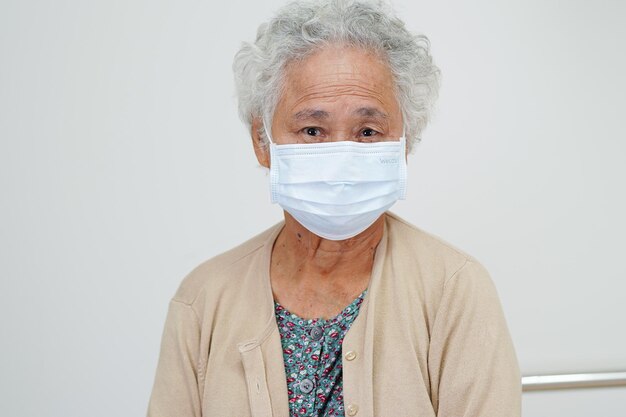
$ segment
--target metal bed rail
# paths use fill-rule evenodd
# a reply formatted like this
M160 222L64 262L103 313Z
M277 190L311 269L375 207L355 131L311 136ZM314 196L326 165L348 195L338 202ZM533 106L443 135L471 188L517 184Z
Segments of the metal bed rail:
M533 391L538 391L568 389L596 388L605 387L626 387L626 371L613 371L609 372L595 372L568 374L554 374L548 375L522 376L522 389L524 392Z

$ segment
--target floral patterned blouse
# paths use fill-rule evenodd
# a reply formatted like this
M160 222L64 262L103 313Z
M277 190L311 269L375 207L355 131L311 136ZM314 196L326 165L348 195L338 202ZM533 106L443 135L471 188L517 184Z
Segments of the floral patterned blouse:
M367 289L333 319L303 319L291 313L275 301L275 313L280 332L287 382L290 412L290 417L344 417L344 410L342 385L342 343L345 335L358 314L359 308L367 291Z

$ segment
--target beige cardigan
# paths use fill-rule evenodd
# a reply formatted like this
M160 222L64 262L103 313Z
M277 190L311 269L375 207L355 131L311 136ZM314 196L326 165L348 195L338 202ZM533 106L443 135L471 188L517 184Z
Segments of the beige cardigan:
M487 271L475 259L437 238L387 212L384 235L377 249L369 288L359 313L344 339L343 352L356 353L343 360L344 402L347 416L370 417L520 417L521 401L520 375L513 346L495 289ZM234 249L203 263L185 278L170 304L162 340L160 357L148 410L148 417L289 417L287 389L279 332L275 320L273 299L269 277L270 256L274 240L282 227L280 223Z

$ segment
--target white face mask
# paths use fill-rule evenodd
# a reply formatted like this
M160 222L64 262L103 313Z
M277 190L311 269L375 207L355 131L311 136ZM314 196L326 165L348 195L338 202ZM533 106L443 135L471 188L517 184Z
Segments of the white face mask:
M405 199L407 174L404 136L399 141L366 143L348 141L302 144L275 144L266 130L270 143L270 186L272 203L277 203L307 229L320 237L331 240L342 240L350 238L362 232L370 226L399 199Z

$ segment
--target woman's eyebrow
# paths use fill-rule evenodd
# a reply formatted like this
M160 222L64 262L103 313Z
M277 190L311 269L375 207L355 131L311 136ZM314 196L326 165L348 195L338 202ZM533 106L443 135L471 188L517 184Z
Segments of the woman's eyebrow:
M303 109L294 114L293 119L301 121L304 120L311 120L309 119L321 120L328 119L331 115L326 111L318 109ZM362 107L355 110L353 114L363 117L367 117L376 118L386 119L389 117L388 114L374 107Z
M369 117L380 118L385 119L389 117L388 114L385 113L376 108L372 107L362 107L352 112L355 114L364 117Z
M330 115L329 113L323 110L315 109L305 109L297 112L293 117L296 120L307 120L311 119L320 120L328 119Z

